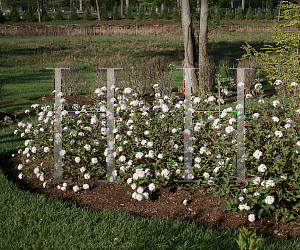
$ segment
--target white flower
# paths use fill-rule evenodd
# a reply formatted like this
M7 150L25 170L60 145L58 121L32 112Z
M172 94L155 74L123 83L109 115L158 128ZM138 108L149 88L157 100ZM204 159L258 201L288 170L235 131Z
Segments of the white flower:
M270 196L267 196L265 200L266 203L271 205L272 203L273 205L274 199L275 201L274 197Z
M75 160L76 163L79 163L80 161L80 157L76 157Z
M261 155L262 157L262 152L258 150L256 150L253 155L255 158L259 159L260 157Z
M255 85L255 89L260 90L262 87L263 86L259 83Z
M76 192L80 189L79 188L77 185L73 187L74 192Z
M251 222L255 221L255 215L254 214L250 214L249 216L248 214L248 220Z
M153 183L152 182L149 186L149 190L151 191L155 189L155 184Z
M92 163L94 164L98 163L98 162L97 158L92 158Z

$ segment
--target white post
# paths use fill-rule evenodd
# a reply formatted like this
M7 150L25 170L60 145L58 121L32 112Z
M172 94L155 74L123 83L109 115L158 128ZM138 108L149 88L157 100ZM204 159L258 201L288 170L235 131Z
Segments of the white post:
M235 182L248 181L252 182L252 180L245 180L245 165L244 142L245 136L243 128L244 128L244 81L245 77L244 74L244 70L249 68L237 68L237 90L238 88L237 99L238 111L232 111L237 113L237 129L237 168L237 180L229 180L229 182ZM185 93L185 131L185 138L184 159L185 171L184 180L178 180L174 182L200 182L200 180L195 180L189 179L190 169L192 166L192 154L190 150L192 149L192 131L191 127L192 119L191 113L193 110L191 107L191 68L184 67L186 68L176 68L179 69L185 69L184 79ZM210 111L200 111L196 110L193 112L212 112ZM219 117L220 115L220 104L219 102ZM219 100L220 98L220 90L219 92Z

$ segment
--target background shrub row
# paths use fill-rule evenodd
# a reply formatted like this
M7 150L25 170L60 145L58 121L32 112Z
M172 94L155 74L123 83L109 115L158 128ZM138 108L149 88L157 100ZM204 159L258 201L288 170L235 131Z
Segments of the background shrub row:
M262 13L261 8L258 8L258 12L254 15L251 10L250 4L248 11L245 16L243 15L241 6L238 7L235 17L232 13L233 9L226 12L219 7L217 9L215 14L213 9L210 9L209 19L217 23L222 20L231 19L244 20L242 19L253 20L255 19L260 20L264 19ZM180 20L181 17L176 6L173 10L171 16L165 7L161 14L156 13L155 8L155 4L153 4L150 12L149 19L157 19L159 18L168 20L171 19ZM33 11L32 6L28 6L28 9L25 16L25 21L36 22L37 18ZM20 15L18 12L16 7L13 7L9 17L9 21L20 22L21 20ZM278 19L279 10L277 7L274 16L271 12L271 8L268 8L265 17L266 20L273 20L274 18ZM109 19L107 7L104 3L100 12L100 20L107 20ZM82 19L90 21L94 19L90 7L87 7ZM54 20L65 20L63 13L59 6L56 10L54 17ZM112 18L115 20L120 20L121 16L116 3L113 9ZM69 16L69 20L78 20L80 19L74 5ZM41 13L41 21L52 21L44 6ZM125 19L134 19L131 12L131 8L129 5L127 12L125 15ZM137 18L140 19L145 19L145 14L143 8L140 8ZM195 19L200 19L200 11L192 11L192 17ZM0 24L6 21L5 17L0 9Z

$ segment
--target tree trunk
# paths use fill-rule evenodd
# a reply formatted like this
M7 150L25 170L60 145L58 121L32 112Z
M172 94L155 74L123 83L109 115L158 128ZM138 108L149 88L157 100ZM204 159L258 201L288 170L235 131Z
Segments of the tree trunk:
M181 15L182 13L182 28L183 32L184 44L185 57L183 63L183 67L194 68L196 68L195 64L196 52L196 48L194 36L194 32L192 24L191 14L189 1L183 1L181 7L182 5ZM196 75L197 70L193 69L191 69L192 83L192 92L194 96L198 94L197 89L199 88L199 84L197 80L197 73Z
M280 20L280 16L281 6L282 0L280 2L279 11L278 18L278 22Z
M72 1L74 0L70 0L70 11L72 11Z
M98 0L96 0L96 4L98 17L98 20L101 20L100 15L99 7Z
M182 3L181 0L177 0L177 5L180 16L181 14L181 7Z
M245 0L242 0L242 10L244 16L245 13Z
M160 14L162 13L164 6L162 1L161 5L161 9Z
M201 0L200 26L199 35L199 66L200 70L199 77L199 85L201 89L203 89L208 92L212 92L213 88L212 74L213 66L211 61L207 53L207 45L208 23L208 0Z
M84 0L79 0L79 6L80 4L79 9L79 11L83 12L81 11L83 11L82 8L82 1Z
M235 15L234 10L234 1L231 1L231 5L232 13L233 17Z
M197 10L199 13L200 9L200 0L197 0Z
M37 0L38 14L38 18L40 23L41 21L40 7L39 0Z
M127 14L129 4L129 0L126 0L126 12Z
M123 0L121 0L121 20L123 20Z

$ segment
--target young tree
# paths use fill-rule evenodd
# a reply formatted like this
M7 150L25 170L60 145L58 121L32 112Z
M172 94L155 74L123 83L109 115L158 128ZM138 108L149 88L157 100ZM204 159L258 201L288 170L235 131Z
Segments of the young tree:
M54 18L54 20L64 20L64 18L63 14L61 10L61 9L60 5L58 8L57 6L56 12Z
M85 20L89 20L90 21L94 19L90 9L91 8L87 7L85 12L83 16L84 21Z
M239 20L243 20L243 15L242 10L240 5L239 4L235 18Z
M104 2L102 5L101 15L100 13L101 19L101 20L105 20L105 21L109 19L108 14L107 7L106 9L106 5Z
M69 16L69 20L78 20L79 19L76 9L75 5L73 5L71 14Z
M282 45L276 48L269 45L265 49L271 49L265 53L258 52L247 43L246 42L247 46L241 46L246 50L247 54L244 54L241 59L236 60L243 60L247 57L253 58L260 64L261 68L265 70L268 73L268 77L272 80L281 80L284 86L288 87L289 91L292 88L291 83L294 82L299 82L300 78L299 49L300 33L291 31L285 32L281 32L280 26L283 27L298 25L298 32L300 29L300 19L299 17L300 5L293 4L286 1L283 2L287 3L282 6L285 10L283 14L284 19L289 20L293 20L286 23L278 25L274 19L273 21L273 25L266 25L273 29L275 35L273 36L275 40L277 45ZM283 58L284 56L283 60L279 58L281 54ZM255 55L251 55L251 51L253 51ZM273 82L269 81L272 86ZM300 0L296 1L300 3Z
M112 15L114 20L120 20L121 19L120 14L118 10L118 7L116 2L115 5L113 9L113 14Z
M128 19L132 20L133 19L131 11L131 7L129 6L128 6L126 15L125 16L126 19Z
M20 22L21 19L20 18L19 12L17 10L16 6L13 6L12 10L10 14L9 20L15 22Z
M253 20L253 15L250 4L249 3L249 7L246 15L246 19L249 20Z
M262 12L260 7L259 6L258 11L255 17L257 20L262 20L263 18Z

